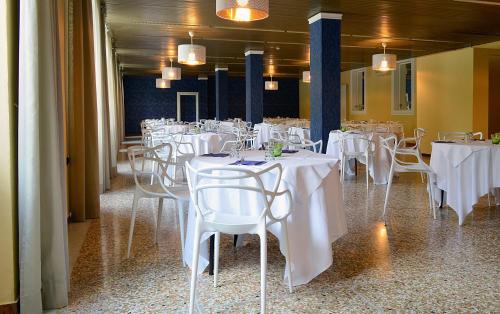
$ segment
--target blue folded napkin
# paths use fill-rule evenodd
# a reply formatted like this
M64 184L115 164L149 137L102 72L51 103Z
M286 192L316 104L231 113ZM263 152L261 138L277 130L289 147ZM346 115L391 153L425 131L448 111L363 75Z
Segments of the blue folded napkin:
M456 143L453 141L447 141L441 140L437 140L433 142L436 143Z
M204 154L201 156L206 157L226 157L230 155L226 153L207 153L209 154Z
M243 160L239 160L235 162L230 164L231 165L244 165L248 166L261 165L266 163L266 161L261 161Z
M281 151L283 152L281 153L286 153L291 154L296 153L299 151L297 150L291 150L285 149Z

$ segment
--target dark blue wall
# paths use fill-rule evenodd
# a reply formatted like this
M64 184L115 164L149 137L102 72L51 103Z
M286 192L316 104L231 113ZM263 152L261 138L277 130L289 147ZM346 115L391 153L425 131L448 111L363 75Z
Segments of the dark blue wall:
M299 117L299 79L281 78L275 80L279 81L279 87L278 91L264 91L264 117L274 117L278 116L285 117ZM245 77L229 77L228 88L229 99L228 106L228 115L232 118L240 118L245 119L246 112L245 95ZM215 116L215 88L214 77L209 77L208 87L209 99L208 105L209 109L209 117Z
M123 80L124 88L125 128L126 135L135 135L140 134L140 121L144 119L153 118L177 118L177 92L199 92L199 112L200 118L206 118L208 115L207 98L207 87L208 85L206 80L199 80L195 77L186 77L178 81L171 81L171 88L167 89L157 89L155 85L155 81L157 77L149 76L124 76ZM190 120L195 120L195 117L190 117Z
M149 118L176 118L177 92L199 92L199 102L200 118L215 118L215 77L210 75L208 81L199 80L195 77L188 77L178 81L172 81L171 89L156 89L155 84L156 77L148 76L124 76L123 81L124 85L125 129L126 135L135 135L140 134L140 121ZM264 117L299 117L299 80L290 78L278 78L279 86L278 91L264 91ZM228 88L229 95L228 108L229 117L245 119L245 77L229 77Z

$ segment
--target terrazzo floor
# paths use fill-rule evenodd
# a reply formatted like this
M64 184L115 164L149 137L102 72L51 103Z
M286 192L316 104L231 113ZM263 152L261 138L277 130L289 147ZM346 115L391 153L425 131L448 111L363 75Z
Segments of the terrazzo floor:
M500 207L488 207L485 197L460 228L454 210L447 208L440 209L437 221L433 219L428 207L426 190L418 175L405 174L394 182L387 229L381 219L385 187L372 185L366 190L362 168L358 176L344 183L344 200L349 233L333 244L334 265L307 285L296 287L293 293L289 293L283 281L284 259L273 236L268 236L268 313L372 313L376 312L427 313L500 313ZM120 175L112 181L112 190L101 196L101 219L91 220L88 232L72 272L69 306L58 312L65 313L186 313L189 300L189 283L190 271L182 266L180 256L180 241L176 217L170 203L165 204L159 244L154 246L154 228L157 203L151 200L142 200L138 211L131 258L125 258L132 199L133 181L125 162L119 166ZM259 242L257 237L248 237L243 247L234 250L231 236L222 236L219 283L217 288L212 287L212 277L206 273L199 277L198 313L257 313L259 309L260 277Z

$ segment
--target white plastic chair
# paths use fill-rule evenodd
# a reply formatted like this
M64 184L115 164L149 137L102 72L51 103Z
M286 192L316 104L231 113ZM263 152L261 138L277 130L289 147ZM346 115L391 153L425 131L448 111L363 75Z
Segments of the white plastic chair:
M220 233L233 234L256 234L260 236L261 262L261 314L266 312L266 279L267 257L267 246L266 227L272 224L280 222L286 251L285 255L288 274L288 282L290 293L292 290L292 278L287 229L287 218L291 212L292 197L289 190L278 191L282 173L282 164L276 164L257 172L237 166L215 167L196 170L190 164L186 163L189 187L192 203L196 211L196 218L193 253L189 313L193 313L196 291L200 241L201 235L206 232L215 232L214 273L214 287L217 287L218 273L219 253ZM229 213L222 208L214 208L209 205L210 195L214 192L221 193L221 191L229 194L241 192L250 194L262 202L262 207L253 215L243 215L239 213ZM289 206L284 211L280 211L280 216L276 216L272 209L274 200L283 195L287 197ZM272 188L266 188L260 177L271 173L275 174L275 178Z
M477 139L482 140L484 139L483 134L482 132L476 132L472 134L471 137L473 139Z
M302 149L311 150L316 153L322 153L323 141L321 140L316 141L318 142L314 142L310 140L304 138L303 143L299 144L293 144L294 147L297 147Z
M129 258L131 249L137 209L139 200L143 198L159 198L159 203L156 220L155 243L158 243L158 238L162 212L163 208L163 199L171 199L175 201L178 210L181 244L182 260L184 265L184 229L184 206L189 204L189 193L188 186L175 180L168 175L168 167L172 165L170 163L172 152L172 146L167 143L151 148L146 148L138 146L128 148L128 155L136 187L133 200L127 252L127 258ZM151 172L144 172L144 165L147 163L153 163L156 165ZM163 156L168 156L164 159L158 158L160 150Z
M340 146L341 156L341 177L343 182L345 175L345 167L349 160L353 158L359 159L360 158L364 158L366 162L366 183L367 189L369 188L370 164L374 150L373 144L371 140L371 134L363 133L365 134L356 133L351 131L347 131L342 135L341 140Z
M404 173L415 172L427 174L427 181L429 197L429 206L433 213L435 220L436 218L436 212L433 191L433 179L434 173L430 166L429 166L423 161L419 152L415 149L406 149L406 143L409 142L414 141L414 138L409 138L403 139L398 143L397 136L392 135L382 140L383 147L390 151L392 161L386 191L383 216L384 218L384 222L386 225L386 217L388 201L393 179L395 173ZM413 162L407 161L400 159L401 156L412 158L417 160Z

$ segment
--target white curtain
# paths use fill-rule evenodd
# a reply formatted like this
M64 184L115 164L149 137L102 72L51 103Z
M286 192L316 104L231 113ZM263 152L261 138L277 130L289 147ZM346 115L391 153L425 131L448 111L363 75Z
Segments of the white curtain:
M98 131L99 161L99 179L100 193L104 193L110 186L111 163L110 156L110 142L109 119L109 112L107 92L107 86L106 63L104 41L104 28L103 17L101 13L100 0L92 0L93 39L94 43L95 76L97 103Z
M120 141L118 137L118 128L117 111L116 92L115 87L116 85L114 71L115 73L114 59L112 45L112 39L111 32L106 25L106 30L105 34L106 40L106 58L107 80L108 94L109 116L110 120L109 124L110 130L110 149L111 153L110 157L111 163L111 176L115 176L117 173L117 158L118 152L120 145Z
M19 103L18 148L18 185L20 304L22 313L42 313L42 308L47 309L59 308L67 305L69 284L65 198L65 188L63 148L61 129L61 103L57 72L58 66L56 5L54 1L20 0L19 33Z

